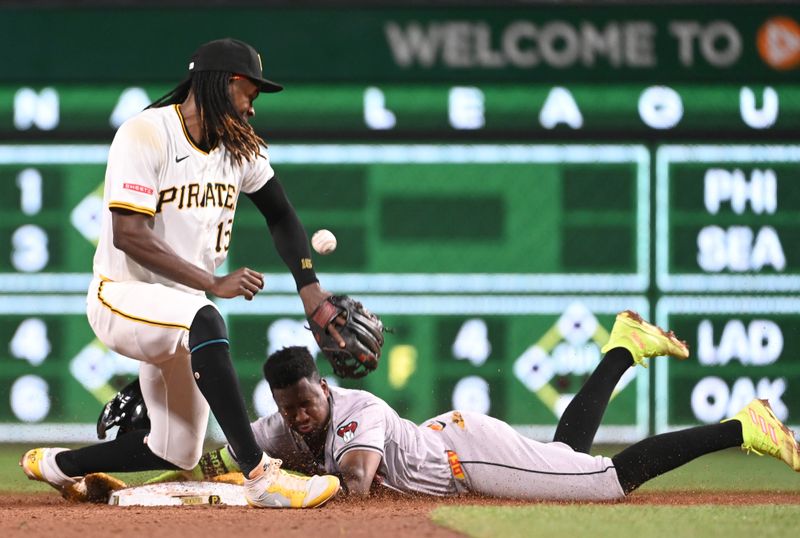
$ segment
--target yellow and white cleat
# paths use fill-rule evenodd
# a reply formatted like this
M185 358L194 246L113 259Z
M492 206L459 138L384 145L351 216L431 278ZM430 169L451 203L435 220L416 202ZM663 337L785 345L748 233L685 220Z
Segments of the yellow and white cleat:
M733 417L722 422L737 420L742 424L742 432L743 440L742 449L749 453L760 455L768 454L784 462L795 471L800 472L800 448L794 436L794 432L784 425L775 415L769 404L768 400L754 399L749 404Z
M77 478L69 477L62 472L56 463L55 458L57 454L69 450L65 448L36 448L26 452L21 459L19 463L23 470L29 479L44 482L50 485L57 490L62 491L64 487L77 483Z
M338 477L327 475L304 476L286 472L280 468L282 461L278 459L273 459L264 454L261 464L253 472L256 476L244 480L245 496L249 505L258 508L311 508L320 506L335 496L341 487Z
M629 310L618 313L608 341L601 350L603 354L617 347L625 348L632 354L634 362L646 368L648 363L643 359L659 356L671 356L682 360L688 358L689 350L686 342L679 340L672 331L665 331L658 327L645 321L638 313Z

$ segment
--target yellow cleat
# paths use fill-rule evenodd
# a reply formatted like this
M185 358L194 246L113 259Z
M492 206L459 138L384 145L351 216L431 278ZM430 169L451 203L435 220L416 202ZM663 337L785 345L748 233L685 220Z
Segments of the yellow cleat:
M288 472L281 469L282 460L270 458L265 454L260 465L253 471L257 475L244 480L245 496L249 505L258 508L311 508L320 506L335 496L340 488L340 482L337 477L328 475L318 476L305 476Z
M35 480L47 483L57 490L62 491L64 487L75 483L78 479L67 476L61 471L56 463L55 458L57 454L68 449L62 448L36 448L26 452L23 456L19 463L27 477L32 480Z
M733 417L722 422L737 420L742 424L743 450L760 455L768 454L784 462L795 471L800 472L800 450L793 431L788 428L776 417L769 404L768 400L754 399L743 409Z
M659 356L672 356L682 360L688 358L689 354L688 345L676 337L672 331L667 332L656 326L651 324L644 320L635 312L628 310L618 313L608 341L601 350L604 354L613 349L619 347L625 348L632 354L634 362L646 368L647 364L644 359Z
M209 481L213 482L231 484L238 485L242 486L244 482L244 478L241 472L230 472L224 474L215 476L208 479Z

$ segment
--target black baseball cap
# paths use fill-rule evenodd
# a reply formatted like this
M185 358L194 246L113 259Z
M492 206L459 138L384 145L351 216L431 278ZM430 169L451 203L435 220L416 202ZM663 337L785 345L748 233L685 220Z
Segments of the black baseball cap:
M274 93L282 90L283 86L264 78L260 56L254 48L246 43L232 38L225 38L204 43L194 53L189 64L190 73L205 71L219 71L228 72L247 77L259 86L259 91L267 93Z

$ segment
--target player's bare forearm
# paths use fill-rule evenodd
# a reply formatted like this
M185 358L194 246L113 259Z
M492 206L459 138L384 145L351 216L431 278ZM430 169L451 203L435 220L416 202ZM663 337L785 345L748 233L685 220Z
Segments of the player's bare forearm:
M213 275L181 258L167 243L155 235L152 230L152 217L140 213L112 211L112 219L114 246L144 267L174 281L199 290L207 290L213 285Z
M317 281L303 287L299 290L299 294L303 303L306 316L310 317L326 298L333 294L322 289ZM346 343L336 327L346 324L346 320L340 315L331 323L326 328L327 332L335 339L341 349L346 347Z
M241 295L250 300L264 286L262 274L247 268L241 268L225 276L217 276L183 259L162 239L152 232L152 217L139 213L114 210L112 216L114 246L147 269L178 283L225 298L235 297Z
M314 282L303 287L299 290L299 294L304 306L305 311L307 316L311 314L323 300L331 295L331 293L323 290L318 282Z
M341 460L339 466L349 495L368 496L376 473L381 460L381 455L376 452L363 450L351 450L344 455Z

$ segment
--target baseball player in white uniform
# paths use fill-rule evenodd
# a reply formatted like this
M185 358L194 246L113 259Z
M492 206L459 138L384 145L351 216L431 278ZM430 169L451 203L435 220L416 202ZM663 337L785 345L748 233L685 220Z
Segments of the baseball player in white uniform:
M754 400L739 413L724 422L655 436L634 444L613 457L591 456L588 452L613 389L625 371L636 364L646 366L645 358L669 354L682 360L689 356L685 343L640 318L629 310L618 315L602 361L561 416L553 442L544 443L525 438L503 422L481 414L451 411L431 419L418 426L402 418L382 400L367 392L329 386L319 375L307 347L287 347L271 355L263 369L280 411L251 424L260 447L284 459L286 466L307 473L325 472L340 475L349 494L366 495L379 486L406 493L445 496L467 493L527 500L601 501L621 499L648 480L710 452L737 446L761 454L770 454L800 472L800 451L791 431L777 419L765 400ZM204 455L199 466L183 476L195 479L226 473L235 468L229 447ZM159 480L176 480L176 473L166 473Z
M248 503L258 507L308 507L321 505L339 490L339 479L332 476L295 477L280 470L280 461L269 458L255 442L230 357L225 323L206 293L222 298L242 296L249 300L264 287L263 275L245 266L221 277L214 273L228 255L235 210L242 192L248 196L264 215L275 245L294 277L306 312L310 313L330 294L321 289L313 270L307 236L272 169L265 145L248 123L258 93L280 91L283 87L263 77L260 55L250 46L234 39L222 39L203 44L191 58L188 78L165 96L121 126L111 145L106 173L101 236L94 260L94 276L87 294L87 318L98 338L112 350L141 361L140 381L152 428L119 435L115 441L74 450L39 448L28 451L20 462L27 476L62 489L89 472L159 469L191 469L200 459L210 408L238 457L244 474Z

